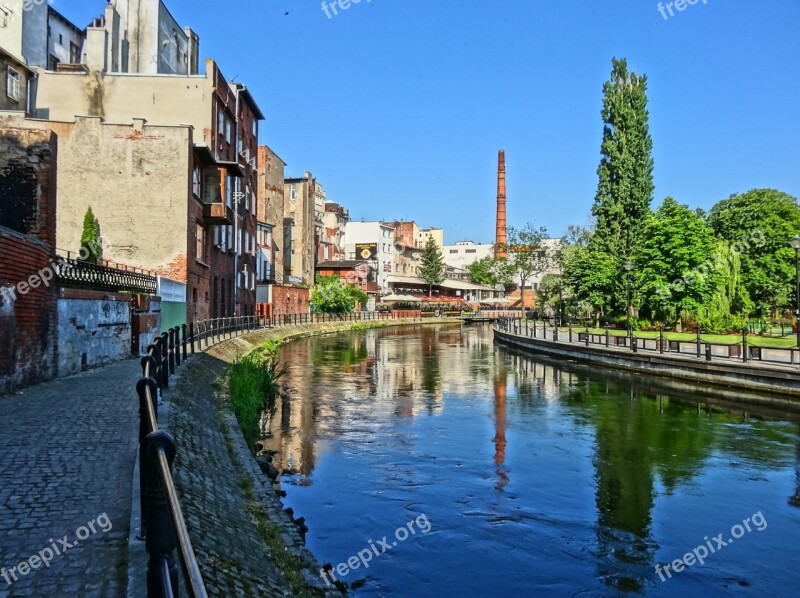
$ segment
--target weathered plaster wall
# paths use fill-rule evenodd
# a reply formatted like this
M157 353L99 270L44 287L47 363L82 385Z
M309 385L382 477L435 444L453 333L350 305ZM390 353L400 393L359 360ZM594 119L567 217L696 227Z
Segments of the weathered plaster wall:
M59 375L68 375L123 359L131 354L131 327L129 301L120 297L109 299L86 299L58 298L58 337L59 341L58 364Z
M20 126L51 129L59 138L58 178L59 214L56 238L56 247L78 253L84 216L90 205L99 223L103 258L124 264L131 264L185 282L189 233L187 222L192 154L191 131L190 127L161 127L145 125L140 122L128 126L103 124L98 118L82 117L73 122L49 122L22 120L6 114L5 118Z

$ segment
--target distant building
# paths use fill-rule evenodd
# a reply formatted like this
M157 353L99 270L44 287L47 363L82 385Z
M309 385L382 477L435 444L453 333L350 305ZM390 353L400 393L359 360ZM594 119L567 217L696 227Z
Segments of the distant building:
M149 75L163 74L170 75L197 75L199 66L199 37L189 27L182 28L161 0L109 0L101 17L95 18L86 31L83 62L92 70L113 73L133 73Z
M427 245L428 238L432 238L440 249L444 246L444 229L440 228L429 228L427 229L422 229L418 234L418 241L417 246L423 248Z
M320 261L337 260L342 260L346 259L345 247L345 228L350 219L349 212L346 208L334 202L328 201L325 205L325 211L323 215L323 228L322 237L320 243Z
M385 222L385 224L395 229L395 243L400 244L407 248L424 248L423 238L421 234L421 230L415 221L395 221L393 222Z
M284 232L284 281L313 285L316 259L316 213L317 183L309 171L301 178L287 178L284 182L284 216L287 220Z
M83 56L82 52L85 40L85 30L77 26L62 15L47 2L38 3L32 3L24 14L22 46L22 51L29 66L44 68L48 70L56 70L59 64L78 64L82 63Z
M258 146L257 218L257 284L260 295L262 285L282 283L284 279L282 263L283 244L284 196L284 178L285 164L281 158L267 146ZM264 303L268 302L259 298L257 302Z
M345 233L345 250L348 260L354 260L358 259L367 261L377 274L376 279L380 291L388 292L388 278L393 273L394 255L394 240L395 232L393 228L381 222L376 221L366 222L351 221L346 224Z
M467 270L471 264L484 258L494 256L494 244L476 244L471 241L462 241L452 245L444 246L442 249L445 264L459 270Z

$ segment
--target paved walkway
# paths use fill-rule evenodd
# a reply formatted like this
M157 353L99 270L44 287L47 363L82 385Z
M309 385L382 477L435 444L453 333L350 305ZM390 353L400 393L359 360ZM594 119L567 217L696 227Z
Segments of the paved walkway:
M35 596L119 597L125 595L132 482L138 435L138 403L134 383L142 375L138 359L129 359L112 365L25 389L20 394L0 396L0 409L4 424L0 440L0 568L0 597ZM50 560L49 566L44 566L42 559Z

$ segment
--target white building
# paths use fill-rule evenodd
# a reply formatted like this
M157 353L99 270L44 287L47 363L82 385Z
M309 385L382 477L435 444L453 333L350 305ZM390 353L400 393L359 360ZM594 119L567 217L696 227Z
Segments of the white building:
M182 28L161 0L108 0L102 15L94 19L86 31L82 62L92 69L115 73L190 75L198 74L199 60L199 37L189 28Z
M494 244L476 244L471 241L462 241L452 245L446 246L442 248L444 261L446 265L461 270L466 270L472 264L477 261L486 257L492 257L494 254Z
M345 226L344 242L346 259L366 259L372 267L376 269L376 278L380 292L388 292L388 278L393 273L394 239L394 228L383 223L375 221L369 222L358 222L350 221Z

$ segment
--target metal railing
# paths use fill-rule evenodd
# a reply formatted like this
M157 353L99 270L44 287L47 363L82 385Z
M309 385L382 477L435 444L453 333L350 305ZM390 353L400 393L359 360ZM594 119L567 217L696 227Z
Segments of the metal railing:
M710 362L714 359L747 362L754 361L793 366L800 363L800 350L796 347L780 347L764 346L750 342L747 329L742 329L741 340L729 343L713 342L703 338L702 331L698 329L693 340L672 340L667 337L662 326L657 337L638 336L634 333L622 335L613 334L606 324L603 331L592 330L588 325L576 326L572 324L565 326L555 326L519 318L500 318L495 325L501 330L525 337L556 342L607 347L627 348L632 352L647 351L662 354L668 353L696 357Z
M178 575L174 553L177 549L188 595L194 598L206 598L207 594L181 508L171 471L177 448L173 437L158 427L158 403L159 389L169 388L169 379L187 358L218 343L256 330L332 322L361 322L404 319L419 320L387 312L358 312L342 314L296 314L218 318L181 325L161 334L147 350L147 354L141 360L143 375L136 385L140 405L139 452L140 458L141 532L149 557L147 571L147 594L149 598L178 596Z
M174 554L177 547L189 597L206 598L207 594L191 542L170 469L178 450L174 438L158 428L158 390L168 386L170 376L186 357L187 346L186 325L169 330L158 337L141 361L144 376L136 383L140 406L139 453L140 461L141 519L141 532L149 557L147 571L147 594L149 598L178 596L178 577Z
M153 275L142 270L108 262L96 264L81 260L67 252L66 256L59 257L55 264L56 280L61 286L104 291L137 293L154 295L157 291L157 278Z

